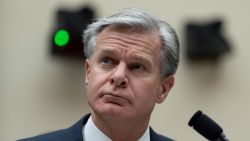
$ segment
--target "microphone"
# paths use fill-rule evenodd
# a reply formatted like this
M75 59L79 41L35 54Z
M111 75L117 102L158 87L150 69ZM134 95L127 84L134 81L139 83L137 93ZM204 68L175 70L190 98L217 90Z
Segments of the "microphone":
M189 126L192 127L199 133L204 137L210 141L229 141L223 133L223 129L215 122L205 114L202 113L202 111L198 110L192 117L188 123Z

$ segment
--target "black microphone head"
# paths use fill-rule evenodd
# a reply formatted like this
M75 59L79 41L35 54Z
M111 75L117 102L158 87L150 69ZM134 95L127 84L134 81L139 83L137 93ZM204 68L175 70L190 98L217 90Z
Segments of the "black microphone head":
M218 139L222 133L223 131L221 127L206 115L204 114L199 110L193 115L188 124L189 126L194 128L196 131L209 140L213 141Z

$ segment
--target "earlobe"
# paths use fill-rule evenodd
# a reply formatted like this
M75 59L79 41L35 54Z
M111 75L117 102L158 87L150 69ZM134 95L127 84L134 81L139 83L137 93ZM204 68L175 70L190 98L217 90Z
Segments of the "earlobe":
M160 93L157 98L157 103L162 103L166 98L169 92L173 86L174 85L174 81L175 79L173 75L169 76L166 77L162 80L160 89Z

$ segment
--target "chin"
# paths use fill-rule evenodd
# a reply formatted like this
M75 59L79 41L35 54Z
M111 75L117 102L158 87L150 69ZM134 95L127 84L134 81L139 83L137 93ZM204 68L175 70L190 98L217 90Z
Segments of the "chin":
M105 104L99 107L96 107L94 111L99 115L103 117L115 119L123 119L129 117L129 114L124 111L127 111L123 108L126 108L119 105L114 104L110 103L112 104Z

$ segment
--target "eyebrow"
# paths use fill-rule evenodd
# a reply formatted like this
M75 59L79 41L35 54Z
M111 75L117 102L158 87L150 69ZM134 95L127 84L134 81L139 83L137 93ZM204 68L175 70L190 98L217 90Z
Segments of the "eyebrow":
M108 54L115 55L119 52L116 48L106 47L104 48L102 48L97 51L99 55L100 54L107 54L110 55Z
M151 58L143 55L141 55L137 53L132 53L134 54L129 54L127 60L127 61L131 61L135 62L133 61L140 63L144 63L148 66L153 66L154 64L154 62L148 58ZM97 52L98 55L110 55L115 58L118 57L119 57L119 49L111 47L107 47L103 48L100 48Z
M129 60L135 61L134 60L137 62L141 63L145 63L145 65L149 66L153 66L153 61L148 58L145 56L143 56L138 54L134 54L129 56Z

